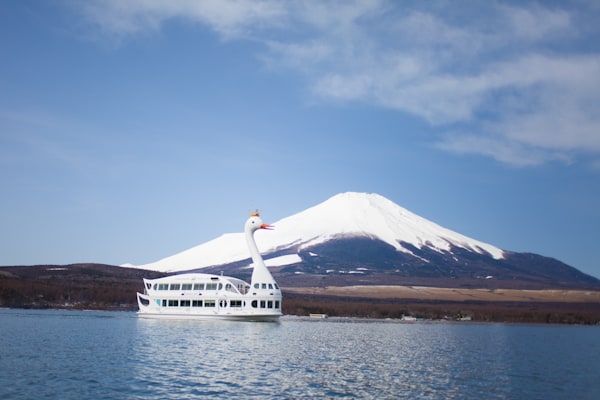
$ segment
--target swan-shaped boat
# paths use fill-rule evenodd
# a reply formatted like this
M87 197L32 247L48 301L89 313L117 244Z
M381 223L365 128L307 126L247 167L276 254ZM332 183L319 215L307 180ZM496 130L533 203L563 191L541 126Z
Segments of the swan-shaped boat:
M260 321L277 321L282 313L282 296L281 291L261 257L254 239L254 232L260 229L272 229L272 225L264 224L258 212L251 214L245 225L245 238L253 263L253 270L250 284L240 279L228 276L198 273L179 274L156 279L144 279L144 293L137 293L137 297L140 317L180 319L184 318L203 319L230 319Z

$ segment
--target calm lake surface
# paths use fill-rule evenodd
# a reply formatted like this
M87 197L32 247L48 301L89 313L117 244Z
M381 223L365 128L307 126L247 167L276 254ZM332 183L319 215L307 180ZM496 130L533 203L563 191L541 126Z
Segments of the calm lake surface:
M138 399L257 398L490 399L600 399L600 327L456 323L407 323L345 319L313 320L284 316L279 323L260 323L217 321L167 321L140 319L135 313L20 310L1 309L0 314L0 399Z

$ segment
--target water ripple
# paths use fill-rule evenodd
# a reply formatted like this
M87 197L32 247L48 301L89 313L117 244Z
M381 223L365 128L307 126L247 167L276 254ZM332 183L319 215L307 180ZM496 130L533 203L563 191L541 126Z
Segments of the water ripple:
M108 399L271 398L307 399L311 398L420 399L461 399L596 398L600 391L598 376L600 347L597 327L536 326L433 323L404 324L379 321L333 320L315 321L285 316L279 324L218 321L163 321L139 319L133 313L77 313L73 312L0 310L0 399L52 398L71 399Z

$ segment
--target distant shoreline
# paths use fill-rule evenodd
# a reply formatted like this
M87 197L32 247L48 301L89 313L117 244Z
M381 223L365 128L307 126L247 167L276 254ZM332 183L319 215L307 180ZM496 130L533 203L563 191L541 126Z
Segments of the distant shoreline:
M447 288L420 286L386 285L355 285L349 286L303 287L287 287L283 290L294 293L330 296L384 299L408 299L454 301L516 302L544 302L577 303L600 303L600 291L587 290L547 289L534 290L530 289L493 289Z
M350 318L360 320L400 320L404 317L413 317L417 320L432 321L464 321L498 323L574 324L585 325L600 325L600 303L519 302L447 301L438 300L344 297L293 293L284 291L283 315L309 318L309 314L323 314L331 318ZM137 305L133 300L129 303L114 304L99 302L84 302L45 304L37 303L13 304L9 306L0 303L0 309L86 311L137 312Z
M296 315L325 314L332 316L365 318L398 319L407 316L428 320L456 320L467 319L472 321L485 322L544 323L600 325L600 291L558 290L522 290L456 289L425 287L381 286L372 287L362 286L343 287L305 288L283 288L284 298L284 313Z
M286 284L285 280L281 283L283 294L283 315L307 316L311 314L326 314L331 317L350 317L374 319L400 319L404 316L430 320L450 320L469 319L473 321L492 322L555 323L597 325L600 321L600 290L570 289L498 289L456 288L402 285L347 285L316 287L302 287ZM5 267L0 268L0 307L23 309L41 309L137 311L136 293L144 290L142 277L163 277L162 273L98 264L76 264L65 266L46 265L40 266Z

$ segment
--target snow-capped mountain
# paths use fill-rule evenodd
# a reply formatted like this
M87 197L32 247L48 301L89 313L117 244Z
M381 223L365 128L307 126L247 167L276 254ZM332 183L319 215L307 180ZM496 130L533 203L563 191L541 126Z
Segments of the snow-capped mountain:
M398 251L414 257L420 258L411 248L423 249L428 248L439 253L450 252L453 247L461 248L475 253L488 255L496 259L503 259L503 250L444 228L405 209L382 196L375 194L349 192L336 195L318 205L274 223L275 231L264 232L259 230L255 236L259 248L269 266L279 266L302 261L298 253L335 239L362 238L375 239L388 244ZM249 255L242 233L229 233L174 255L149 264L137 266L140 268L165 272L176 272L227 264L247 259ZM279 254L275 259L269 256L275 253Z
M537 288L542 287L581 287L600 284L599 280L557 260L535 254L510 252L452 231L413 213L377 194L348 192L337 195L313 207L273 223L275 231L256 231L255 240L265 262L280 284L295 286L369 284L395 284L412 285ZM251 260L242 232L228 234L155 262L134 267L168 273L188 271L223 272L244 279L249 279Z

